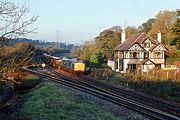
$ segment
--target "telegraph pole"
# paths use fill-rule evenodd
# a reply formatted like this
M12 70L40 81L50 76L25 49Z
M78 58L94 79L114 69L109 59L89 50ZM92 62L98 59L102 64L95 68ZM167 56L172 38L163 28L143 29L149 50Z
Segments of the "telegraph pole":
M56 48L60 48L59 42L60 44L59 39L59 30L57 30L56 37Z

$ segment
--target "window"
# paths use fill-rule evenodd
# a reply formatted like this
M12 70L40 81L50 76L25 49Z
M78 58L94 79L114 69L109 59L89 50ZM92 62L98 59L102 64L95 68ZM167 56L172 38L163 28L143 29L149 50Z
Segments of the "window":
M144 45L145 48L149 48L150 46L150 42L145 42Z
M162 56L163 55L159 52L154 53L156 54L156 58L161 58Z
M133 58L137 58L137 52L133 52Z
M159 51L157 54L157 58L160 58L161 57L161 53Z
M149 58L148 52L145 52L144 55L145 60L147 58Z
M136 68L136 64L131 64L130 67L131 70L135 70Z
M138 58L138 53L136 52L131 52L130 54L130 58Z
M161 64L155 64L155 69L160 69L161 68Z

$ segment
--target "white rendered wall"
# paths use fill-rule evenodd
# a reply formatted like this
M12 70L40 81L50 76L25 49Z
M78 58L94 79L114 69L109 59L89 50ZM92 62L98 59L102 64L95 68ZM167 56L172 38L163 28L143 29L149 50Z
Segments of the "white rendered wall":
M126 73L126 69L128 68L128 64L130 61L130 59L123 59L123 73Z

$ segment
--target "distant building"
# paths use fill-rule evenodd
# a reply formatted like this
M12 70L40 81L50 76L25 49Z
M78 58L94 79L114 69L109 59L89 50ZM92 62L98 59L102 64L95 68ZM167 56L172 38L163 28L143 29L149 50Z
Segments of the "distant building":
M152 69L159 68L164 68L165 64L165 51L167 51L167 47L166 49L161 43L161 33L158 33L157 36L157 40L154 39L149 36L145 33L137 34L133 35L130 37L126 39L126 36L124 30L121 34L121 39L122 43L120 44L114 49L115 53L115 71L125 73L129 71L141 71L146 72Z

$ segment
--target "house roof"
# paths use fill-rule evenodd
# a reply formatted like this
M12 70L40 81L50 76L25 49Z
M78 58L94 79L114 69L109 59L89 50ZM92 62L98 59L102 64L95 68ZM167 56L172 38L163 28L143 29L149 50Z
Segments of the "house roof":
M143 59L145 60L141 61L141 64L145 64L148 60L149 61L154 64L155 64L152 60L148 59Z
M137 34L133 35L124 41L123 43L118 45L114 50L117 51L115 50L121 51L128 50L132 45L136 43L141 44L143 42L147 39L149 39L152 43L157 44L158 42L159 41L155 40L145 33L139 33L141 34Z
M149 61L153 64L155 64L152 60L148 59L144 59L143 61L129 61L128 64L138 64L142 65L146 63L148 61Z

